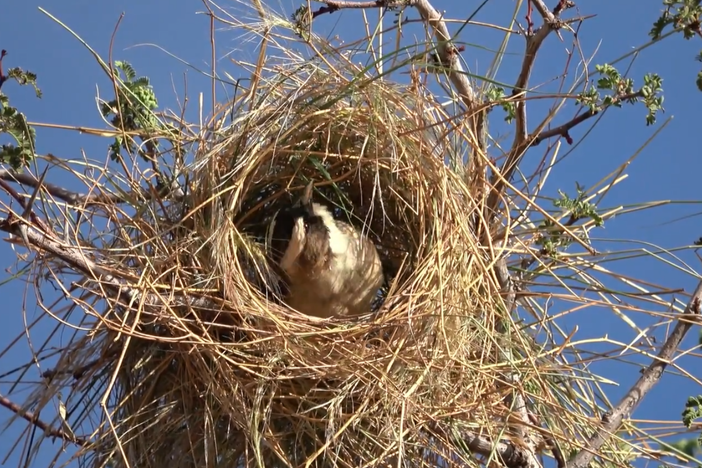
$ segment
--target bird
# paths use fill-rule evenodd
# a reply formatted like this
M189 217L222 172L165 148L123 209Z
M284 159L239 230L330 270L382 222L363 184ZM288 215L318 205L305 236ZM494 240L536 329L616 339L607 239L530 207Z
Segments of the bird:
M283 298L286 304L301 313L321 318L353 316L370 312L372 303L384 281L383 268L378 252L374 243L348 223L335 219L327 206L312 202L313 180L305 188L301 197L290 206L277 212L269 228L268 242L277 264L283 272L287 291Z

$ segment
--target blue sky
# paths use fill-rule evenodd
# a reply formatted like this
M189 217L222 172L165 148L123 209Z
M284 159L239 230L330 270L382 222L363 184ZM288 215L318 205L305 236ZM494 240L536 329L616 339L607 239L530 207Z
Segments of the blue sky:
M0 47L8 50L5 67L19 66L37 73L44 96L38 101L31 90L9 83L2 89L31 121L102 127L95 102L97 88L104 97L112 96L109 82L86 49L64 29L38 10L41 6L71 28L106 59L113 30L121 14L125 13L113 45L114 59L131 61L139 74L151 77L162 107L177 108L177 96L183 97L185 76L189 98L195 102L200 91L209 97L210 81L151 44L158 45L195 66L208 70L210 57L209 20L200 1L124 1L102 2L70 0L39 2L33 0L8 0L4 5ZM673 205L611 220L598 235L611 239L636 239L666 248L687 245L702 235L701 218L694 217L675 222L670 221L702 210L697 180L701 167L697 144L701 95L693 83L699 64L693 59L701 45L676 37L646 49L633 61L623 61L620 70L630 66L629 75L639 82L646 72L657 72L664 78L665 110L654 127L645 127L643 108L638 106L609 112L584 142L554 169L550 184L550 194L559 188L572 192L575 180L588 188L637 152L669 116L673 118L627 170L628 179L613 189L606 202L606 207L657 200L683 200L695 203ZM579 2L582 15L597 14L578 31L584 55L598 52L592 64L612 61L648 40L647 34L661 7L658 0L621 0L605 2ZM635 417L678 421L686 396L702 392L693 382L670 376L650 394ZM106 140L56 129L39 129L37 150L64 158L79 158L82 150L92 159L105 160ZM634 260L613 267L620 272L691 292L697 279L659 262ZM459 38L469 45L462 56L476 74L484 72L502 35L482 27L468 26ZM610 313L586 310L568 319L579 325L578 338L608 335L625 342L633 339L633 332ZM566 48L571 46L571 36L565 32L563 42L551 34L538 58L531 85L544 83L544 90L563 69ZM23 284L13 283L0 287L4 304L0 343L7 343L22 331ZM221 30L217 34L219 69L237 77L238 70L224 56L228 53L253 59L255 40L242 38L242 31ZM345 38L361 36L360 12L343 12L323 18L314 28ZM506 24L515 5L511 0L492 0L474 19L481 22ZM497 79L512 82L519 70L522 39L514 38ZM626 385L638 377L638 368L610 363L599 366L597 371ZM467 19L477 2L434 1L434 6L452 18ZM0 374L28 362L28 346L22 345L0 358ZM0 455L6 455L23 426L17 423L0 438ZM12 265L15 257L8 244L0 247L0 267ZM702 375L702 365L698 358L687 358L684 367L694 375ZM276 11L290 14L299 4L287 0L273 4ZM535 103L529 123L535 125L545 108ZM680 255L697 271L700 264L690 251ZM570 133L578 141L589 128L587 123ZM5 462L9 467L18 464L21 459L18 449ZM38 343L48 331L40 329L33 331L32 340ZM693 347L699 332L694 328L685 345ZM0 394L8 395L8 379L0 380ZM10 418L10 412L0 407L0 424ZM50 447L40 466L47 466L54 448ZM621 391L613 387L608 392L614 402ZM41 313L28 306L30 319ZM541 157L541 148L529 154L536 159ZM240 6L229 3L220 5L234 10ZM570 106L563 115L572 115L576 107Z

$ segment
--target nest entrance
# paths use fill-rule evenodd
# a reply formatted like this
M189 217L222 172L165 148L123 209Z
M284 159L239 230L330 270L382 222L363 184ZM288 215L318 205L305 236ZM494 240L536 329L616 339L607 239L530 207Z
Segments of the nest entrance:
M300 194L308 179L315 182L314 202L322 204L330 210L336 219L349 223L372 240L382 261L385 280L380 296L385 296L391 283L396 280L401 281L403 275L398 276L401 270L405 278L410 274L413 261L426 245L422 240L427 238L420 230L427 222L418 219L417 210L412 209L412 200L405 198L409 192L384 181L390 179L390 171L380 171L375 175L370 170L348 171L346 166L332 166L327 175L331 180L323 180L321 174L313 168L293 174L259 190L263 195L244 202L244 207L234 222L245 234L262 246L273 218L278 211L289 207ZM346 176L337 174L345 172Z
M225 297L230 300L241 293L239 285L228 285L226 277L233 261L244 264L245 276L269 297L279 297L280 272L276 272L264 245L270 223L277 212L289 206L311 179L315 186L314 202L326 205L337 219L350 223L374 242L382 262L385 280L380 296L385 297L391 284L400 284L411 279L412 271L443 234L436 226L446 217L446 211L439 206L448 186L457 180L435 154L439 144L433 139L427 140L427 131L411 130L411 122L402 122L402 136L368 129L371 122L354 122L353 117L363 109L351 110L338 107L301 117L295 124L295 131L282 131L279 125L269 125L265 134L255 138L268 144L253 145L248 151L243 140L251 140L251 134L233 133L195 176L194 205L204 206L198 224L203 238L213 240L210 255L213 268L224 280ZM451 214L468 221L468 210ZM233 237L224 232L222 225L235 232Z

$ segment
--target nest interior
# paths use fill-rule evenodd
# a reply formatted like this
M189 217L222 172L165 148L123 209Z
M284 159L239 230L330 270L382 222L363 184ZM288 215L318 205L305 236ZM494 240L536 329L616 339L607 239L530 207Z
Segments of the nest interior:
M143 284L165 285L191 299L191 307L157 307L140 304L111 306L92 335L105 336L102 356L123 356L112 364L118 377L112 391L114 431L105 431L98 444L96 464L129 462L130 466L370 466L387 463L435 467L439 460L469 462L472 456L455 441L456 426L485 427L505 415L504 346L495 332L505 310L485 252L479 247L472 226L482 205L463 177L446 164L446 157L456 157L440 107L403 88L376 81L352 88L334 73L317 73L268 82L262 101L253 111L245 102L228 103L227 112L237 116L233 122L208 129L187 175L187 196L168 207L152 202L150 214L128 221L135 227L118 236L109 248L149 253L133 256L122 266ZM276 273L268 259L263 240L272 215L291 201L310 179L316 181L315 199L335 208L335 215L363 229L376 242L387 277L372 315L361 318L317 320L288 309L276 296Z

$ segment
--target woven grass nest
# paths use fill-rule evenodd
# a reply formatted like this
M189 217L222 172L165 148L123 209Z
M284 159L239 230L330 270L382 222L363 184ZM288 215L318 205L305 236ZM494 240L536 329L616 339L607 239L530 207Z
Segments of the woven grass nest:
M174 201L153 200L136 208L141 215L115 214L110 248L103 253L118 265L113 270L133 287L168 299L170 293L188 296L193 307L154 307L136 303L113 306L97 321L90 335L90 353L102 356L116 375L109 399L114 429L103 430L93 464L140 467L269 466L435 466L439 459L471 464L469 452L461 449L459 428L504 430L506 384L503 375L507 367L496 328L504 307L491 269L489 252L480 249L471 228L480 205L464 177L445 163L459 152L445 136L452 123L443 122L441 107L414 91L378 80L355 86L335 73L318 71L260 83L262 98L255 107L245 100L230 102L221 114L235 117L226 124L212 124L203 135L187 175L186 194ZM280 301L276 271L268 260L264 239L272 215L299 194L310 179L315 181L315 199L336 207L335 215L369 232L382 258L386 280L373 308L365 316L322 320L297 313ZM76 353L88 354L87 341Z

